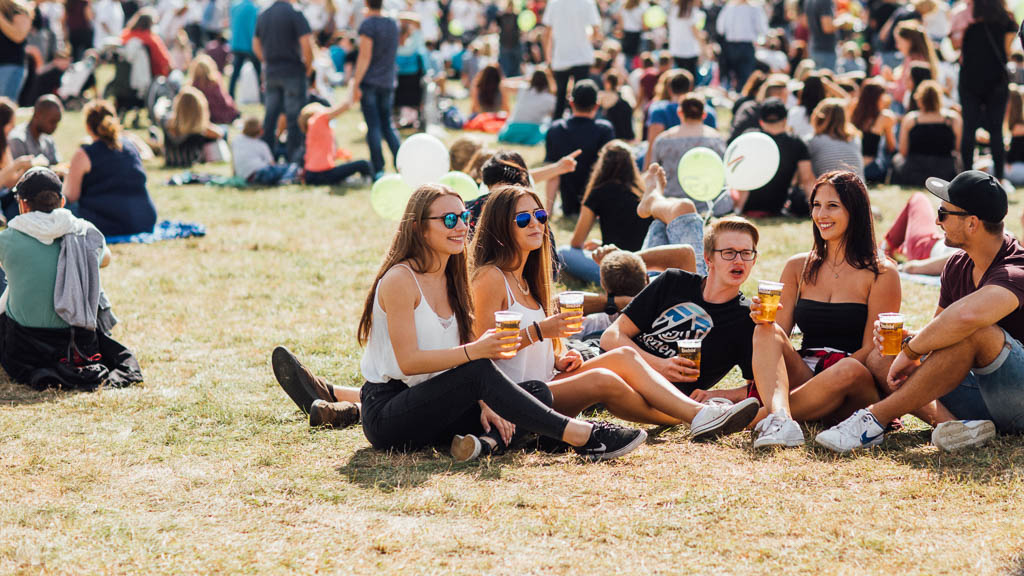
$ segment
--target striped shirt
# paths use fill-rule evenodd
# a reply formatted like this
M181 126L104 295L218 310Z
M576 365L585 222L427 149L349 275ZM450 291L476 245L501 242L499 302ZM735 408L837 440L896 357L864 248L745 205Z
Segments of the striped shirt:
M808 149L810 153L813 172L816 178L827 172L835 170L848 170L854 172L862 181L865 180L860 138L856 136L847 142L842 141L825 134L820 134L815 136L808 141Z

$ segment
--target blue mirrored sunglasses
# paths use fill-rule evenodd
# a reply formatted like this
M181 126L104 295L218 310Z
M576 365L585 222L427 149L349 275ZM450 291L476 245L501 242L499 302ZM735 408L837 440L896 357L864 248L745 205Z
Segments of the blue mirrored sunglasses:
M520 228L525 228L529 225L532 218L535 218L542 226L548 221L548 214L544 209L539 209L532 212L522 212L515 215L515 224Z
M468 225L468 223L471 217L471 210L466 210L460 213L451 212L447 213L440 216L428 217L425 219L432 220L437 219L442 221L446 229L454 229L457 225L459 218L464 223Z

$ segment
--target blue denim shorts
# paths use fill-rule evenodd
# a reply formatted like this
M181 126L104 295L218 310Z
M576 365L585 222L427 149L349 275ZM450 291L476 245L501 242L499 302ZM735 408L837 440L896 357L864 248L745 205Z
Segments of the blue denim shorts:
M986 366L973 369L955 390L940 398L941 403L958 419L992 420L1001 432L1024 432L1024 346L1004 330L1004 347L995 360Z

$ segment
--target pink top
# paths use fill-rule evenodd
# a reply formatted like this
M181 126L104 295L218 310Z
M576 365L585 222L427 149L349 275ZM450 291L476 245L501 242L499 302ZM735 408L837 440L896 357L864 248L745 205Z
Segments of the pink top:
M312 172L322 172L334 168L334 161L337 155L333 132L330 123L330 116L325 112L321 112L312 115L309 120L306 133L305 170Z

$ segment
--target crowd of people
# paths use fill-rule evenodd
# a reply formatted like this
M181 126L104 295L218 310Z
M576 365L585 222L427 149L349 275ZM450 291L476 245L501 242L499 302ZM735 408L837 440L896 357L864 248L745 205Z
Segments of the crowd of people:
M1020 244L1003 229L1010 193L1024 182L1024 57L1014 16L1003 0L848 0L679 0L661 3L644 0L198 0L0 0L0 202L9 225L0 235L0 261L8 283L0 362L12 377L33 385L72 384L60 366L88 366L107 354L39 353L39 365L24 366L24 334L48 344L100 333L82 349L114 349L104 378L129 383L142 378L128 351L110 347L109 325L79 318L38 296L53 287L88 310L105 309L97 271L110 257L101 238L150 231L158 220L143 161L159 155L168 168L229 161L240 185L369 185L394 167L404 130L461 130L450 146L450 165L489 191L468 203L446 186L427 183L413 192L386 257L370 286L358 331L365 386L335 387L314 375L283 347L273 352L274 375L314 425L342 427L359 422L375 448L406 450L447 442L458 461L505 451L531 432L545 451L572 449L593 461L622 456L645 442L644 430L577 418L596 404L628 423L689 426L695 441L752 429L754 447L803 445L802 421L833 423L815 439L828 449L844 451L875 445L910 412L933 426L936 446L957 450L1024 427L1018 372L1024 369ZM689 152L702 149L723 159L730 144L751 131L767 135L779 151L778 167L757 189L726 189L709 201L677 175ZM808 249L785 263L779 309L739 291L757 262L760 218L811 218ZM878 315L900 312L902 272L942 277L935 319L904 337L898 355L882 349ZM881 241L876 241L869 187L880 183L926 189L941 202L916 192ZM62 162L53 137L68 107L82 108L89 141ZM338 120L358 105L369 158L359 159L337 145ZM553 286L567 276L602 288L583 299L585 314L558 302ZM549 221L558 216L575 222L570 242L558 248ZM544 166L531 170L516 149L543 145ZM747 385L711 390L736 366ZM699 362L679 355L682 340L700 340ZM151 122L143 136L123 128L131 114ZM75 257L86 259L85 278L66 278ZM95 72L103 64L115 70L111 82L99 87ZM509 311L520 323L514 334L496 319ZM17 106L33 106L31 120L15 123ZM262 105L262 117L242 113L242 102Z

